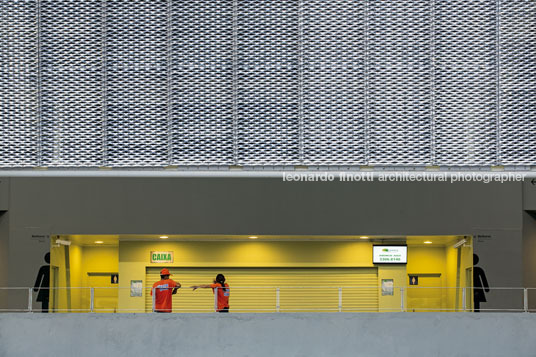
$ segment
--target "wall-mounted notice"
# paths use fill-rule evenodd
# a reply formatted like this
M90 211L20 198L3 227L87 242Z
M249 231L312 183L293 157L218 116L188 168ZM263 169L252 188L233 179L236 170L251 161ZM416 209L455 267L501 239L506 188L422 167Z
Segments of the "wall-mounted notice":
M133 297L142 297L142 280L131 280L130 291L130 296Z
M382 297L383 296L393 296L394 294L394 280L392 279L382 279L381 284Z
M373 246L373 264L407 264L407 246Z

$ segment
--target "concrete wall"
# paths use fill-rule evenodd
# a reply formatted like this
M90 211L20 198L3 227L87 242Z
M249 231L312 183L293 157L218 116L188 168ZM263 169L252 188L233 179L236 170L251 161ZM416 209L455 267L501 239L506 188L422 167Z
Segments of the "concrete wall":
M11 207L14 227L33 226L63 234L153 233L158 232L189 234L311 234L413 234L453 234L468 233L480 229L521 229L521 216L511 208L521 209L522 201L520 183L493 184L469 183L406 183L284 182L275 178L178 178L174 179L76 178L12 178L11 183Z
M474 250L480 257L480 265L485 271L492 286L521 286L523 272L522 257L522 212L523 192L521 183L474 183L370 182L285 182L277 178L11 178L9 204L9 286L32 285L44 255L49 249L48 236L55 234L228 234L337 235L341 234L392 235L475 235ZM505 304L518 298L501 296Z
M9 179L0 177L0 211L4 211L8 210L9 202Z
M9 220L7 211L9 207L9 179L5 178L0 178L0 287L8 285L8 260L9 238ZM5 292L0 291L0 309L6 307L6 296Z
M536 212L536 178L534 179L528 179L524 182L523 187L523 201L524 209L527 210L535 210Z
M0 287L4 287L8 286L8 261L9 253L9 239L8 212L0 212ZM0 309L4 309L8 307L7 304L7 291L0 289Z
M525 211L523 214L523 260L524 264L523 268L524 272L524 286L531 287L536 287L536 203L536 179L530 179L523 183L523 207ZM529 308L536 309L536 290L531 290L529 293Z
M255 314L239 315L195 314L145 315L123 314L110 316L90 314L55 315L23 314L0 314L0 356L23 357L36 355L47 356L150 356L154 355L201 356L339 356L517 356L534 356L536 341L533 337L536 326L536 315L530 314L395 313L381 314Z
M524 220L523 260L524 264L524 285L528 287L536 287L536 212L534 211L530 213L526 212L525 211L523 216ZM529 309L536 309L536 290L529 290Z

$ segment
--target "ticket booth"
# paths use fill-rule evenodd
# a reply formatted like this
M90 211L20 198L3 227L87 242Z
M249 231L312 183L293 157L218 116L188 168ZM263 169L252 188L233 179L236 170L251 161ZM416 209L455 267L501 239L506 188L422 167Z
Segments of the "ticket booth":
M375 312L408 310L413 311L460 311L464 308L470 309L470 289L461 289L471 286L472 242L469 236L401 236L393 237L359 236L240 236L120 235L98 236L81 235L77 236L58 236L51 249L51 266L55 273L54 283L58 288L51 291L51 305L56 312L152 312L150 287L160 279L159 272L164 267L169 269L173 280L180 282L183 286L173 298L173 312L214 312L214 296L209 289L193 291L187 286L212 283L217 274L223 273L232 289L232 312Z

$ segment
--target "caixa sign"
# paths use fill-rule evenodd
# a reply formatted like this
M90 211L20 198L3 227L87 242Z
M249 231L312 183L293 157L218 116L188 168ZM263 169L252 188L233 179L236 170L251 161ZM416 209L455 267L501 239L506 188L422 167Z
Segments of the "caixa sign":
M174 259L173 252L171 251L151 251L150 256L151 254L151 263L173 263Z

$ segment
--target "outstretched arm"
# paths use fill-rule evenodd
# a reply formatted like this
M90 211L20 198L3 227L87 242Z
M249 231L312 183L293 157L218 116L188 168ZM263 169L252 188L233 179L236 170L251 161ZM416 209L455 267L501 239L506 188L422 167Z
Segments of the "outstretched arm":
M181 287L181 284L178 282L175 283L177 284L175 288L173 289L172 294L176 294L178 289Z
M210 284L206 284L202 285L196 285L189 287L191 288L195 291L196 289L201 288L212 288L212 285Z

